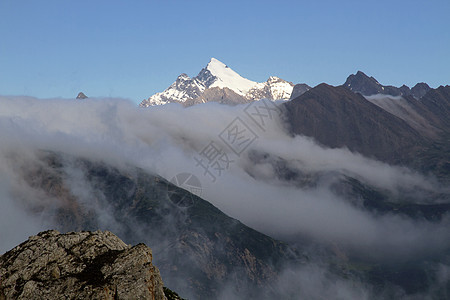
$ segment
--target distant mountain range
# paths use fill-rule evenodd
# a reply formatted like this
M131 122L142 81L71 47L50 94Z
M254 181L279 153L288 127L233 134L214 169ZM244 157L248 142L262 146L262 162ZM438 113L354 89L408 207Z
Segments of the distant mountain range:
M262 99L277 100L290 100L285 102L288 124L292 133L310 136L323 145L332 148L346 147L352 151L390 163L405 165L427 171L431 168L439 174L447 174L450 167L450 160L443 149L449 148L450 124L450 86L444 86L434 89L422 81L411 88L405 85L398 87L380 84L374 77L370 77L360 71L350 75L342 86L335 87L323 83L313 88L304 83L294 84L273 76L265 82L259 83L244 78L217 59L212 58L194 79L182 73L169 88L143 101L139 106L144 107L169 103L181 103L186 106L210 102L232 105L242 104ZM433 157L429 157L430 150L437 145L442 148ZM425 159L429 160L424 164Z
M281 99L286 100L290 99L293 90L294 84L274 76L269 77L267 81L259 83L252 81L241 76L226 65L215 58L211 58L210 62L199 73L196 77L191 78L184 73L180 75L172 85L162 92L156 94L141 102L140 106L145 107L170 103L182 103L187 106L199 103L211 102L212 101L227 104L235 104L248 102L263 99L277 100Z
M229 67L215 58L211 58L210 62L200 71L198 75L192 78L184 73L178 76L174 83L162 92L157 93L144 100L140 104L141 107L146 107L171 103L181 103L186 106L208 102L217 102L232 105L246 103L262 99L277 100L291 100L296 98L312 88L304 83L295 84L274 76L270 76L266 82L259 83L245 78L240 75ZM417 84L411 88L405 85L398 87L380 84L374 77L370 77L358 70L356 74L352 74L348 77L343 86L353 92L358 93L364 96L383 95L404 97L411 96L416 99L423 97L431 88L429 85L423 82Z
M362 95L354 93L343 87L335 87L325 84L321 84L285 104L292 128L292 132L313 137L322 144L332 148L348 147L351 151L356 151L366 156L392 162L407 151L424 144L423 138L403 120L366 100Z

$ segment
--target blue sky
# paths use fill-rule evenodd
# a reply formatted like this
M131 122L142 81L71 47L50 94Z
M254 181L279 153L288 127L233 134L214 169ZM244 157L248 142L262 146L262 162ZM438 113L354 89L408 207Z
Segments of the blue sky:
M342 84L348 75L360 70L376 78L383 84L400 85L404 83L410 86L423 81L434 87L450 82L450 0L424 1L279 1L166 1L28 0L0 0L0 95L27 95L39 97L75 97L80 90L91 96L108 96L129 98L137 103L156 92L165 90L181 72L194 77L212 56L225 63L243 76L256 81L265 81L271 74L296 83L304 82L313 85L323 82L335 85Z

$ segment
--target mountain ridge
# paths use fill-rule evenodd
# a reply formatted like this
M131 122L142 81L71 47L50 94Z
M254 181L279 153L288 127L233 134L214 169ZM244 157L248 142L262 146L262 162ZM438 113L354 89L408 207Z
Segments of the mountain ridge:
M371 96L377 94L382 94L394 96L406 96L410 95L417 99L419 99L427 93L431 88L425 82L417 83L412 89L405 85L403 85L399 88L394 86L388 85L383 85L378 82L374 77L370 76L370 77L361 71L357 71L357 73L349 75L346 80L343 86L349 89L354 92L362 94L364 96Z

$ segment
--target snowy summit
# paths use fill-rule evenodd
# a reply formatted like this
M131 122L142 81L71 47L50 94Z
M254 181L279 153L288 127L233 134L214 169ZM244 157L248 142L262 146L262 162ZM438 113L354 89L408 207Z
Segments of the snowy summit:
M215 58L211 58L211 59L206 68L216 79L214 83L208 87L217 87L222 88L226 87L241 95L245 95L251 88L258 83L242 77L237 73L226 65Z
M248 102L262 99L279 100L279 99L288 100L292 92L293 84L277 77L272 76L265 82L260 83L244 78L225 64L215 58L211 58L208 64L199 73L196 77L191 78L185 74L181 74L171 86L162 92L156 94L141 102L140 106L145 107L170 103L195 103L195 100L201 98L207 90L213 89L217 95L217 89L226 91L231 91L231 97L243 99ZM209 101L217 101L215 98ZM230 96L230 92L226 93ZM236 102L242 102L241 100Z

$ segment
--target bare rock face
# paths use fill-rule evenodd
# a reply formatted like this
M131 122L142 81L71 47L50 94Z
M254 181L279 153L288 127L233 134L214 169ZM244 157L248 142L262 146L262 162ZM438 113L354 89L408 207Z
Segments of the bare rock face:
M108 231L60 233L56 231L47 231L31 237L25 242L4 254L0 258L0 299L165 299L162 280L158 269L152 265L152 253L150 248L143 244L133 246L127 245L115 235Z

